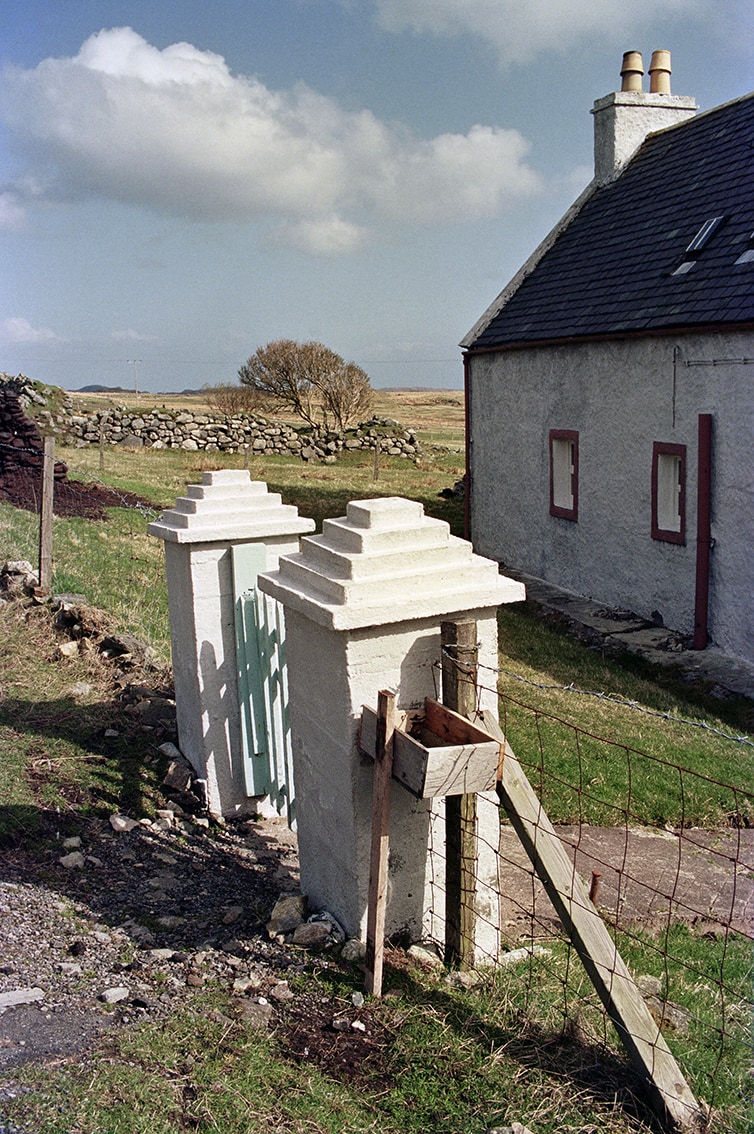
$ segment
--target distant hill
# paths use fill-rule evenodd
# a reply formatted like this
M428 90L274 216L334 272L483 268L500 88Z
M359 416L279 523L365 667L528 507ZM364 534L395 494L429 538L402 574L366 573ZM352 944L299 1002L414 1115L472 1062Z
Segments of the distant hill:
M129 392L121 386L108 386L97 384L90 384L73 391L71 392L92 393L124 393Z
M130 387L114 386L110 386L99 384L90 384L70 392L75 393L102 393L125 394L133 394L134 390ZM179 392L173 391L163 391L153 395L162 397L167 396L185 396L200 395L203 390L187 388ZM139 393L145 395L151 395L151 391L145 390L140 390Z

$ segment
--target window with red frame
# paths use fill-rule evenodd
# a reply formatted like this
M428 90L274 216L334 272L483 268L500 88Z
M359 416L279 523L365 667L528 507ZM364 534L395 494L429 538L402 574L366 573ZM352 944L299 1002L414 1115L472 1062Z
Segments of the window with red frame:
M686 479L686 446L672 443L655 442L653 446L652 471L652 496L651 535L653 539L685 545Z
M549 434L550 469L550 515L574 521L578 520L578 432L570 430L551 430Z

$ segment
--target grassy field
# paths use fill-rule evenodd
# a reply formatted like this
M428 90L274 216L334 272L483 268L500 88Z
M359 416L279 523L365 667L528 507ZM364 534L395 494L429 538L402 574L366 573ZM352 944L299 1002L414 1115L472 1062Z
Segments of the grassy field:
M380 1056L353 1074L295 1053L285 1027L261 1034L234 1020L227 987L209 986L191 1011L175 1012L168 1021L120 1031L98 1047L97 1057L18 1073L3 1118L44 1134L172 1134L179 1131L293 1134L382 1130L386 1134L474 1134L519 1120L537 1133L649 1134L658 1127L633 1092L637 1086L581 968L563 939L552 939L550 957L489 975L474 993L454 988L390 951L386 981L396 994L367 1007ZM483 682L500 683L501 713L514 748L539 788L552 819L611 822L628 810L646 824L726 824L732 793L709 780L740 785L734 801L746 822L752 814L753 749L719 735L751 728L751 705L719 703L634 660L604 658L518 607L500 613L500 672L483 674ZM147 816L159 805L159 778L148 740L103 754L97 746L104 727L123 728L122 711L93 657L60 665L42 608L11 606L0 611L0 756L5 770L0 802L34 847L34 819L42 809L73 818L119 810ZM633 971L655 974L693 1016L689 1034L667 1037L695 1091L716 1109L712 1129L739 1134L752 1130L749 1107L751 940L733 933L712 937L671 925L667 958L650 934L617 941ZM371 458L348 456L331 466L307 466L291 458L254 459L250 473L316 520L343 513L348 499L377 495L409 495L461 533L461 506L437 495L462 473L462 406L406 392L400 413L394 402L379 411L417 427L426 445L443 444L420 466L388 457L375 483ZM55 588L82 592L168 658L169 644L162 548L145 534L148 512L116 507L105 521L55 520ZM158 509L171 504L206 469L242 465L242 458L179 452L107 451L101 473L97 448L65 451L73 475L138 493ZM345 1004L362 985L362 973L342 962L319 958L291 980L294 992L316 1011ZM0 558L36 558L36 518L2 504L0 511ZM90 686L83 700L70 694L74 679ZM631 704L586 695L576 690L606 693ZM722 1008L721 972L727 989Z

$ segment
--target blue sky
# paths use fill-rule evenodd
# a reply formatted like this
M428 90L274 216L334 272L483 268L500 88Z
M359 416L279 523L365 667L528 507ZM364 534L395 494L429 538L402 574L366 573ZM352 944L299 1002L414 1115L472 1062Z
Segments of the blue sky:
M276 338L317 339L365 368L376 386L460 387L462 372L458 342L591 177L593 101L618 87L622 52L672 50L674 94L693 95L704 110L754 88L754 16L748 0L369 0L5 0L0 51L0 237L4 265L0 287L0 368L74 389L89 383L130 386L135 372L141 389L172 391L229 381L256 347Z

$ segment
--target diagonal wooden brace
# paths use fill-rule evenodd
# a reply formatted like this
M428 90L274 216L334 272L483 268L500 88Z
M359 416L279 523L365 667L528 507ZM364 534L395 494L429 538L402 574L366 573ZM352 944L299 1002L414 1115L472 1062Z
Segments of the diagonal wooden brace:
M501 778L497 786L498 797L589 976L635 1068L644 1082L654 1107L663 1120L674 1129L697 1132L706 1128L703 1112L645 1003L641 993L621 957L604 921L590 899L586 888L542 807L540 802L494 717L488 710L478 714L486 731L498 737L505 747Z

